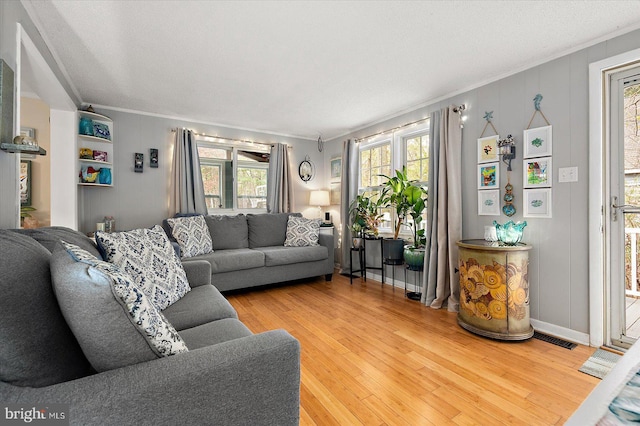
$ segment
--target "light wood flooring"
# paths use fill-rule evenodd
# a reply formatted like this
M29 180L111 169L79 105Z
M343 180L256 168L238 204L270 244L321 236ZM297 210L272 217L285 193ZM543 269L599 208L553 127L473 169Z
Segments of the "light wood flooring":
M563 424L600 380L579 372L578 368L596 349L582 346L569 350L535 339L522 342L500 342L473 335L457 325L455 313L429 308L405 298L402 290L370 280L365 283L358 279L350 286L348 278L335 274L332 282L325 282L324 278L274 287L226 294L241 319L254 333L283 327L301 342L301 425L497 425L501 424L546 425Z

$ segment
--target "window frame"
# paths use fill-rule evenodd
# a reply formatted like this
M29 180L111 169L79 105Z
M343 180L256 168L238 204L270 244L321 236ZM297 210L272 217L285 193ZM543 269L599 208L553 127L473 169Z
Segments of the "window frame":
M389 162L390 171L393 172L394 168L393 164L394 162L393 137L390 135L382 135L380 136L369 140L365 142L360 142L358 146L358 194L361 195L370 192L375 192L377 191L381 193L383 189L383 185L373 186L363 186L362 181L362 172L361 168L362 156L362 151L369 151L388 144L390 148L390 164ZM393 221L388 222L383 221L378 228L379 234L389 234L393 232L392 225ZM393 220L393 210L391 212L391 217ZM388 223L388 227L384 225Z
M199 135L195 137L197 147L213 148L229 150L232 154L230 160L214 159L207 159L207 157L199 157L200 165L213 164L221 164L225 161L231 161L232 167L232 208L227 208L207 209L207 214L212 215L218 215L244 213L267 213L266 204L264 208L238 208L238 167L247 166L251 168L264 169L267 171L267 186L268 184L268 171L269 163L254 162L243 160L239 160L239 151L245 151L250 150L258 152L270 153L270 145L266 144L245 142L228 140L221 138L215 138ZM224 168L221 168L221 185L226 184L226 177L224 172ZM221 193L223 195L225 186L222 186Z

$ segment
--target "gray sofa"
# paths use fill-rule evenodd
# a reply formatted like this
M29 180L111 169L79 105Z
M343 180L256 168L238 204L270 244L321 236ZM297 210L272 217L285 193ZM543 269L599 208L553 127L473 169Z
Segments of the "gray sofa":
M184 265L200 260L206 260L211 266L211 282L219 291L225 291L324 275L327 281L331 281L334 268L334 236L320 231L319 246L299 247L285 247L288 213L240 215L233 216L215 215L205 216L213 244L213 253L182 259ZM170 229L166 221L162 224L168 234L172 238ZM292 215L301 216L298 212Z
M61 312L51 280L82 280L60 262L60 256L68 256L58 241L63 239L98 255L95 245L85 236L69 229L55 227L35 230L0 230L0 411L49 409L63 403L66 417L72 425L191 425L214 424L237 425L295 425L299 420L300 350L298 341L282 329L253 335L238 319L236 311L210 282L211 275L209 262L193 260L183 264L192 290L162 312L188 346L188 352L138 363L97 373L88 360ZM115 336L104 336L125 351L129 350L130 343ZM107 318L95 318L103 326L111 320Z

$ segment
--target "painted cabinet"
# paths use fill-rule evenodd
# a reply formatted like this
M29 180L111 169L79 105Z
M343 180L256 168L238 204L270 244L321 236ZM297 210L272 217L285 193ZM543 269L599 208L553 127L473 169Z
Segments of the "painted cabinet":
M114 178L113 169L114 148L113 139L113 121L108 117L94 112L82 111L78 111L78 171L78 185L82 186L103 187L112 187Z
M524 340L533 336L534 331L530 324L529 310L528 253L532 246L520 243L514 246L504 246L499 243L480 240L463 240L458 242L459 253L460 305L457 324L469 331L490 338L505 340Z

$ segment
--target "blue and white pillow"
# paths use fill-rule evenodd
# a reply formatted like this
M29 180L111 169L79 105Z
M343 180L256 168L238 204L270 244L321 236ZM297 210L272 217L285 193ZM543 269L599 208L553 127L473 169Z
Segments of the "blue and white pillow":
M191 289L181 262L162 227L156 225L150 229L138 229L130 231L109 233L97 231L95 236L97 244L102 251L105 260L117 266L123 271L130 275L136 285L145 292L145 293L159 309L163 310L181 298Z
M320 219L307 219L303 217L289 216L288 218L286 236L284 246L291 247L318 246L319 244L319 237Z
M62 241L63 246L75 261L87 264L106 276L110 279L114 296L118 298L120 303L125 309L140 332L147 340L152 350L159 356L168 356L186 352L188 348L173 326L169 323L160 311L134 283L130 276L115 265L111 263L100 260L85 250L75 245Z
M179 244L183 258L193 257L198 255L211 253L213 249L212 239L207 225L204 216L198 215L196 216L190 216L171 218L167 219L172 231L173 236Z

